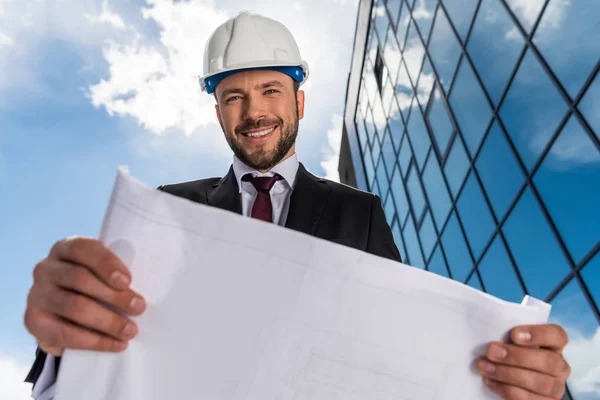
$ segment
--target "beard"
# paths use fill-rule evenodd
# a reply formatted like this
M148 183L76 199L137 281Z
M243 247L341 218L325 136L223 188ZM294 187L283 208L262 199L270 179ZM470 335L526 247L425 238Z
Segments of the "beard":
M237 132L276 125L280 130L280 137L274 149L270 151L262 148L250 154L247 150L242 147L235 139L235 135L225 134L226 139L232 151L239 160L248 166L256 170L263 171L269 170L279 163L288 153L296 140L299 126L298 111L296 106L296 113L293 119L290 123L286 123L280 118L269 120L264 120L257 122L245 121L234 130Z

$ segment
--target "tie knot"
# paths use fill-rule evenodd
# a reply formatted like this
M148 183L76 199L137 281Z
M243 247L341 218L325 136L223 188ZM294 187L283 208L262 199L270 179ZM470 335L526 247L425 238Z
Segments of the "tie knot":
M255 187L257 191L262 192L269 192L277 180L283 179L280 175L275 174L274 176L270 177L254 177L250 174L247 174L242 177L242 181L249 181Z

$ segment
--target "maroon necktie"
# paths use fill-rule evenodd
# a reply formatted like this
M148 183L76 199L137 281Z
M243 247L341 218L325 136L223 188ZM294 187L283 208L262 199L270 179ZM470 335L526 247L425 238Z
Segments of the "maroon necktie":
M268 222L272 222L272 204L270 195L270 191L276 181L283 178L277 174L271 177L254 177L249 173L242 178L242 180L251 182L257 191L257 196L252 208L251 217Z

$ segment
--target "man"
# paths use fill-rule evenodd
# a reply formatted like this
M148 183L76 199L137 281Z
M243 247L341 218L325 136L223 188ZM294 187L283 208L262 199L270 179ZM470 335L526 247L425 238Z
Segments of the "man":
M400 261L400 257L377 196L312 176L298 161L295 151L295 143L299 122L303 118L305 94L298 87L308 78L308 65L302 61L294 38L284 25L262 16L242 13L217 28L205 48L204 66L205 76L200 79L202 89L215 96L217 117L234 155L233 165L225 177L161 186L160 190L198 202L268 221L377 255ZM120 352L137 333L136 325L114 309L128 315L140 315L146 306L143 297L129 288L131 277L125 265L96 239L72 238L57 241L46 258L36 265L25 316L25 325L39 342L38 357L26 381L34 383L34 397L41 399L51 398L61 353L67 348ZM565 330L554 325L516 327L511 334L512 344L490 343L486 356L476 363L489 387L506 399L558 399L563 395L570 368L561 354L567 340Z

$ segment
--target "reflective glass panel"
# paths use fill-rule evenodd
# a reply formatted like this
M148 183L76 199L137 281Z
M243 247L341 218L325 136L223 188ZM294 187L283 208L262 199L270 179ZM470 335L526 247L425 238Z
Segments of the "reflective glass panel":
M485 254L478 267L482 279L487 292L495 296L505 300L519 303L523 300L524 293L512 264L509 258L504 245L500 237L496 236L491 246Z
M394 27L397 22L400 11L400 9L402 5L402 1L400 0L387 0L387 4L388 12L390 16L392 23Z
M410 172L407 183L407 187L413 210L415 218L418 220L422 213L425 205L425 201L423 193L416 168L412 167Z
M534 178L534 182L564 241L576 263L580 261L600 240L600 151L594 144L587 133L576 118L572 116L552 147Z
M537 160L555 131L559 122L564 116L567 110L566 104L532 52L528 51L519 69L500 110L501 117L517 149L527 168L531 169Z
M591 295L594 300L597 307L600 307L600 255L597 254L583 269L581 273L583 279Z
M407 222L403 232L405 232L403 236L406 243L406 246L410 261L410 265L414 267L420 268L424 268L424 262L412 218L408 218L408 222Z
M364 67L364 73L363 75L365 87L368 94L369 103L372 105L375 98L375 96L379 96L378 86L374 70L372 65L369 60L365 60ZM377 54L377 48L373 51Z
M356 124L359 141L362 153L362 154L366 154L368 150L367 143L368 140L365 125L364 127L364 122L360 117L358 110L357 111L357 117Z
M566 330L570 341L564 350L563 355L572 368L570 378L567 383L574 400L597 400L598 389L597 380L593 379L593 371L597 369L600 364L600 352L598 352L600 340L600 332L597 320L588 301L583 294L581 288L576 280L572 280L558 295L551 303L552 307L549 322L559 324ZM592 384L595 380L596 384Z
M387 175L385 169L385 164L384 162L380 160L379 164L377 165L376 174L381 194L382 202L385 202L385 195L386 195L389 188L389 183Z
M506 0L509 6L517 17L527 33L529 33L536 21L543 6L544 1L536 0Z
M470 164L463 143L457 135L454 140L452 147L445 164L444 171L453 197L456 198L463 183L470 166Z
M397 26L396 36L401 50L404 50L408 29L411 19L410 15L410 11L407 7L406 2L404 2Z
M411 160L412 154L408 140L407 135L404 135L402 142L400 151L399 156L399 161L403 177L407 176L409 166Z
M388 38L385 47L383 56L388 70L392 85L395 85L400 65L401 57L400 51L396 40L391 27L388 31Z
M469 273L473 269L473 264L455 213L452 214L442 235L442 242L448 263L453 279L464 282Z
M457 204L458 211L475 259L479 259L485 246L486 246L495 230L496 226L482 192L479 184L473 172L471 172L464 187Z
M421 113L418 106L414 107L409 117L407 128L407 132L410 138L415 158L420 170L422 170L426 155L431 145L430 138Z
M451 200L448 191L444 182L440 167L436 157L433 153L429 158L425 167L422 178L434 219L438 228L442 227L451 209Z
M464 41L471 25L478 0L442 0L453 24L462 40Z
M450 138L453 132L453 128L451 122L445 103L440 90L436 87L427 116L428 120L434 136L436 140L440 156L444 155L447 149Z
M387 15L383 1L379 1L373 8L373 15L374 19L375 27L380 43L384 43L386 36L387 31L389 24L389 19Z
M449 277L447 268L443 258L440 245L438 244L435 249L433 256L428 265L428 271L432 272L442 276Z
M401 235L400 228L400 224L396 218L393 223L391 228L395 243L401 255L402 262L406 264L406 263L410 262L408 261L406 249Z
M396 87L396 98L401 111L405 120L408 116L408 113L411 107L412 101L414 94L410 80L404 63L401 63L397 82Z
M413 87L416 86L417 80L422 64L425 51L424 47L416 29L414 20L410 25L405 48L403 53L403 57L406 64L407 68Z
M598 61L600 54L600 42L598 38L600 34L600 2L595 0L581 0L568 2L564 0L550 0L543 14L533 40L553 70L572 97L576 97L589 75Z
M376 168L378 163L380 155L380 146L378 137L376 136L373 141L371 149L372 149L372 156L373 164Z
M404 221L409 210L409 206L408 201L406 195L404 184L403 184L398 166L395 167L393 174L391 184L391 190L393 194L396 205L397 212L400 220Z
M524 182L525 177L523 172L499 125L495 122L484 143L480 153L476 161L476 166L484 187L487 193L497 218L500 222L504 216Z
M388 175L392 176L391 175L394 166L396 162L396 156L390 136L389 130L386 128L384 135L384 140L382 146L382 154Z
M438 10L429 45L429 52L434 66L445 90L448 91L453 76L456 69L461 51L460 45L441 7Z
M389 192L386 198L385 203L384 212L388 225L391 225L393 220L395 216L395 208L393 196Z
M423 109L426 108L432 93L434 85L436 81L434 72L428 57L425 56L421 73L419 77L417 89L417 98Z
M430 212L428 211L419 230L419 235L423 249L425 260L428 260L434 245L437 239L437 235L434 228Z
M492 116L492 111L486 98L479 84L476 79L472 69L466 59L463 59L454 85L449 100L457 122L461 130L471 155L475 154L487 129Z
M375 175L375 171L372 160L371 152L369 150L368 153L364 154L364 160L363 158L365 168L365 172L366 174L369 187L371 190L371 185L373 181Z
M389 79L386 75L383 88L384 87L382 95L382 102L383 110L386 116L389 116L390 110L392 103L393 98L394 100L394 87Z
M413 18L417 21L420 31L422 38L426 42L429 35L430 30L433 18L437 4L438 0L416 0L413 7Z
M515 67L517 60L523 49L525 42L523 37L514 24L505 7L497 0L483 0L472 32L469 41L467 49L475 66L494 103L497 104Z
M530 189L527 188L503 227L505 237L516 262L529 294L539 299L545 299L554 288L571 270L539 206Z
M365 125L367 130L367 134L369 142L369 144L373 145L373 143L376 137L376 129L371 110L369 108L365 116Z
M598 110L600 103L600 74L598 74L592 84L588 89L584 97L581 101L579 107L586 120L594 131L600 141L600 113Z
M396 101L392 99L391 106L390 115L388 119L388 123L394 147L397 152L400 150L401 141L404 130L404 124Z
M476 274L478 273L473 273L472 275L467 283L467 285L472 287L478 290L483 291L483 289L478 275Z
M387 119L386 115L383 110L382 101L381 97L378 94L375 98L373 105L373 110L372 108L374 122L377 129L379 135L379 139L382 140L383 138L383 132L386 127L387 123Z

